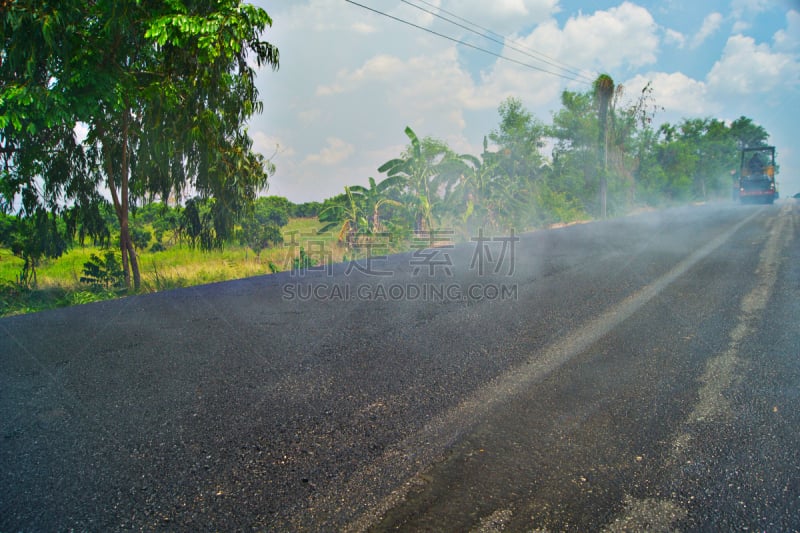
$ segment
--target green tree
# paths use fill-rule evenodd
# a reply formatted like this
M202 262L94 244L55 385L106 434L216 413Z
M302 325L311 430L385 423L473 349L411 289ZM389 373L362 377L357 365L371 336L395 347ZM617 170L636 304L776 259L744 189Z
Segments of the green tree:
M620 210L629 209L637 200L637 175L641 162L641 150L652 137L652 122L659 107L654 101L652 84L648 82L631 104L624 106L620 102L625 92L623 85L617 85L611 107L612 114L609 151L610 163L612 174L608 177L613 178L616 191L615 206ZM620 193L624 193L624 198Z
M162 242L165 233L170 232L171 236L170 240L174 242L180 237L180 230L182 214L180 207L172 207L159 201L155 201L144 205L133 211L135 224L148 224L152 226L155 239L154 249L163 250L164 246Z
M214 226L213 217L213 206L216 200L199 197L193 197L187 201L182 213L181 219L181 231L189 240L190 247L193 248L199 244L201 250L208 251L217 246L217 237Z
M107 217L110 207L107 201L97 195L95 199L87 202L78 202L63 213L68 233L73 239L77 237L78 245L85 246L86 237L92 238L92 243L96 246L108 247L111 243L111 228Z
M13 232L17 217L13 216L0 212L0 244L7 246L10 241Z
M294 204L291 211L291 216L301 218L317 217L322 209L322 205L320 202L312 201L310 202L305 202L301 204Z
M252 214L246 218L253 218L260 223L271 223L279 227L287 226L294 205L285 198L276 196L270 196L268 197L260 197L256 199L253 206Z
M25 216L19 216L14 219L4 233L5 240L4 244L11 250L13 254L23 259L23 267L17 281L21 285L28 288L35 287L37 283L37 276L36 269L44 258L58 258L66 251L68 242L64 225L59 223L58 217L41 208L37 208L34 212Z
M236 218L265 186L270 164L251 150L253 144L243 127L250 116L261 109L252 64L278 66L278 49L259 38L272 21L264 10L233 0L210 3L175 0L122 0L114 2L88 2L73 0L49 3L22 0L6 5L3 15L3 60L0 69L0 124L5 169L2 190L4 202L11 205L13 196L26 194L39 181L44 184L35 201L48 206L56 199L73 199L75 190L107 186L120 226L121 259L127 287L139 288L140 276L135 249L130 234L129 209L137 197L156 193L166 198L190 185L202 195L216 197L212 212L217 239L228 236ZM82 123L89 132L81 145L76 145L74 131Z
M498 110L500 121L498 128L489 134L489 138L498 148L496 153L488 153L485 146L483 157L485 163L490 163L492 175L488 205L493 223L499 227L518 229L535 224L541 213L536 212L539 208L536 201L538 184L549 172L541 150L544 146L547 130L544 125L522 106L521 100L514 98L508 98L499 105Z
M289 223L289 212L292 208L292 204L286 199L281 197L271 196L258 198L255 202L252 211L242 222L241 240L254 251L259 259L262 250L274 246L283 242L281 228Z
M730 127L730 131L737 144L737 150L762 146L766 145L769 137L768 133L763 127L756 124L749 118L742 116L732 122Z
M731 130L721 121L709 118L685 119L679 126L679 139L688 145L694 152L694 166L692 176L694 198L704 200L713 197L728 196L730 192L731 181L730 170L735 169L738 162L737 151L737 141L732 134Z
M509 97L499 105L498 110L500 121L498 128L489 134L489 138L498 148L498 164L508 178L527 184L537 178L543 162L541 150L544 146L544 142L546 130L543 124L524 108L521 101L517 98Z
M13 254L22 259L23 263L22 269L17 280L19 284L25 287L35 287L37 282L36 269L45 258L56 258L61 256L67 249L69 238L65 224L54 213L48 213L45 209L37 207L34 212L21 216L5 218L4 227L0 233L1 244L10 249Z
M586 211L595 213L599 211L598 159L597 154L598 124L596 117L595 97L591 91L583 93L564 91L561 97L562 106L553 116L553 121L549 133L555 140L552 156L553 179L558 183L557 188L579 200Z
M739 165L739 147L751 141L760 145L767 136L767 132L743 116L730 126L720 120L712 118L697 118L685 119L679 124L663 123L656 132L644 127L639 133L638 142L636 179L641 197L654 205L665 200L675 202L729 197L732 185L731 174ZM744 136L751 140L743 142Z
M649 128L656 108L652 98L652 87L648 83L630 104L624 103L625 90L618 84L608 96L609 81L605 79L606 91L602 93L596 89L581 93L566 91L562 94L562 108L554 114L550 134L556 140L552 160L552 178L547 184L556 198L562 194L568 201L579 201L584 211L599 214L615 211L622 212L636 201L637 176L644 152L653 148L642 141L653 138L649 134L642 137ZM605 131L601 131L601 124L605 124Z
M144 250L148 245L152 237L152 233L148 230L140 226L133 225L130 229L131 239L135 249L140 250Z
M665 185L669 179L660 163L658 156L658 148L660 141L660 130L656 131L651 128L644 128L637 137L636 157L637 166L634 172L634 177L636 182L637 200L649 205L658 205L664 201L663 193Z
M690 200L692 196L693 178L698 159L698 155L694 144L680 137L679 129L665 122L659 130L663 136L663 140L657 147L657 157L659 164L664 171L666 179L662 192L669 199L675 201L685 201Z
M283 242L283 237L280 228L274 224L270 224L258 225L248 221L243 228L244 233L244 237L248 246L255 252L260 262L260 253L265 249L270 248Z

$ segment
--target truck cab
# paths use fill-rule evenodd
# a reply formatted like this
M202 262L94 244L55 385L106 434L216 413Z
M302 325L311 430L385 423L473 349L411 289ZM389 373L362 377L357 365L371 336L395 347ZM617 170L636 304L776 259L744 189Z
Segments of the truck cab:
M741 203L767 203L772 204L777 197L777 192L775 182L775 146L770 146L759 147L742 149L739 177L739 187L738 192Z

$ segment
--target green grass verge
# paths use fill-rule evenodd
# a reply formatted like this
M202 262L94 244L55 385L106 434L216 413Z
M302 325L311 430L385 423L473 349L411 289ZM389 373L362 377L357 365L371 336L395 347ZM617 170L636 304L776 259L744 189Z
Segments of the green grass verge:
M142 278L140 293L146 293L267 274L291 269L294 258L299 256L300 247L309 250L323 250L328 258L334 262L343 260L344 250L336 242L336 236L332 234L316 235L321 225L316 218L292 219L283 230L284 246L263 250L259 256L245 246L230 245L221 250L206 252L190 248L186 243L173 245L160 252L143 251L137 254ZM91 246L72 248L60 258L43 262L37 269L37 285L35 289L24 289L16 283L23 264L22 260L4 249L0 249L0 316L10 316L118 297L120 293L108 290L98 290L80 282L84 265L92 254L102 255L105 250Z

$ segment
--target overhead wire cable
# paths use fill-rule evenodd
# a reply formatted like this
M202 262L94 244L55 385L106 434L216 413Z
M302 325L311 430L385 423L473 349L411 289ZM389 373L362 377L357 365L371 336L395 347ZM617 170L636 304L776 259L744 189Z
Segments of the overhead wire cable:
M496 57L531 69L572 81L581 81L572 76L568 76L561 73L551 71L536 65L517 60L467 42L435 31L406 20L351 0L344 0L346 2L402 23L437 36Z
M487 28L483 27L453 13L438 7L423 0L415 0L421 3L432 7L454 18L481 30L483 33L448 18L438 13L415 4L407 0L399 0L406 4L475 34L483 38L501 45L541 62L545 63L570 74L574 77L575 81L584 81L587 83L592 83L593 79L585 75L576 68L561 62L544 54L524 45L520 48L508 43L518 44L518 42L507 38Z
M425 0L415 0L418 2L440 11L490 34L498 38L510 41L519 44L519 41L511 40L500 34L460 16L452 12L431 3ZM531 52L542 57L562 64L570 68L565 70L575 71L577 72L581 70L577 67L568 64L557 60L521 43L522 47L527 49ZM588 78L592 81L594 79Z

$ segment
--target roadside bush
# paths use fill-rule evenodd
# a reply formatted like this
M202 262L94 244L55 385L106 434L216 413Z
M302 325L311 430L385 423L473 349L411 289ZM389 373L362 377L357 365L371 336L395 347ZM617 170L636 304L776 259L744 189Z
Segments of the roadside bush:
M91 254L90 260L84 263L83 271L84 275L80 278L80 282L88 284L95 288L101 288L106 290L124 287L124 274L119 260L113 251L107 251L102 258L95 254Z

